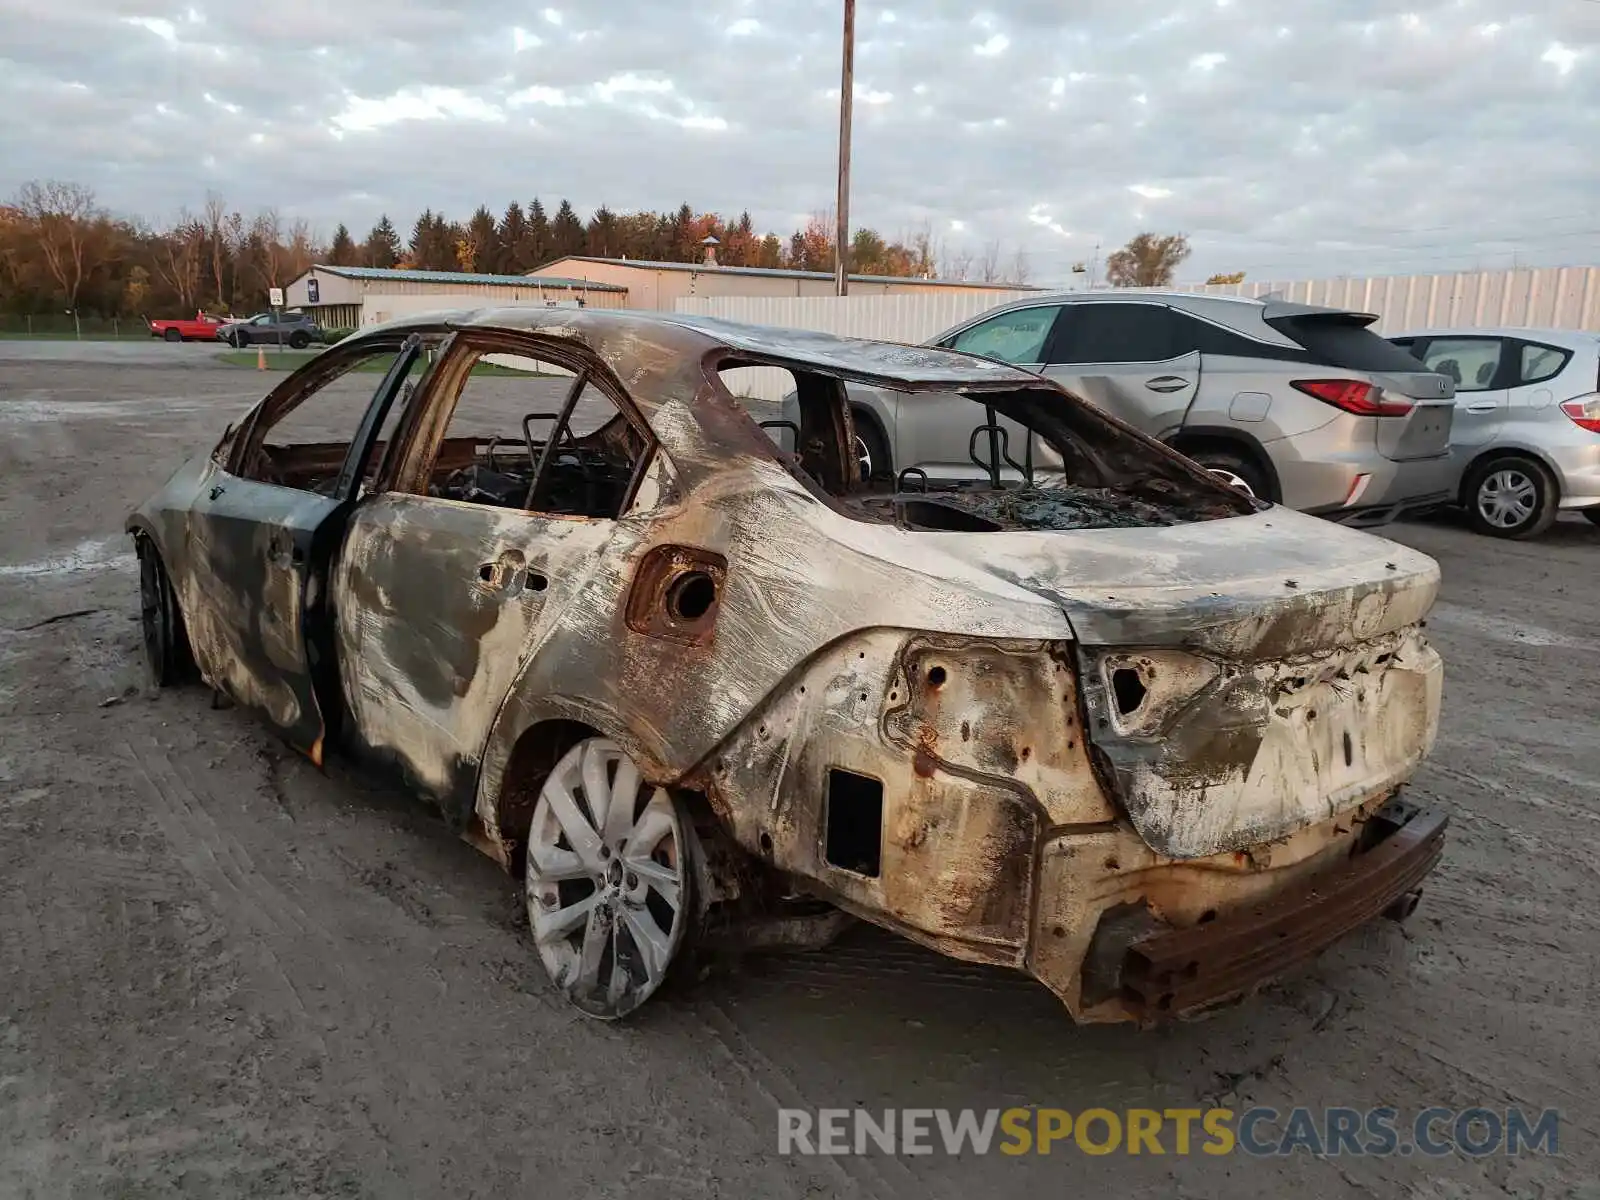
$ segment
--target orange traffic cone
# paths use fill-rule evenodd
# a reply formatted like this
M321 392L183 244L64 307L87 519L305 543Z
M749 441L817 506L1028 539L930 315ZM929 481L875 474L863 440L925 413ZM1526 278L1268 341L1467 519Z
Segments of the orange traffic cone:
M258 347L257 370L264 371L267 369L267 365L264 347Z

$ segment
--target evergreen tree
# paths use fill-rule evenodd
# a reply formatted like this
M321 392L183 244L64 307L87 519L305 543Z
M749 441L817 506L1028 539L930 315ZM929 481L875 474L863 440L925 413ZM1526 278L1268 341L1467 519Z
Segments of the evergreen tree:
M329 247L327 260L330 265L341 266L350 266L357 265L358 257L356 248L345 224L339 223Z
M383 214L378 222L369 233L364 246L366 265L379 268L394 268L399 263L402 251L402 247L397 232L387 215Z
M552 258L584 254L584 228L569 201L563 198L551 226Z
M500 258L494 269L500 273L521 274L535 267L530 236L530 229L520 204L513 199L508 205L497 229L497 235L500 246Z
M486 274L496 272L502 256L502 249L494 216L486 206L480 206L474 213L464 231L465 250L463 268Z
M552 233L546 213L541 201L536 196L528 209L528 222L532 261L529 270L544 265L556 256L552 253Z

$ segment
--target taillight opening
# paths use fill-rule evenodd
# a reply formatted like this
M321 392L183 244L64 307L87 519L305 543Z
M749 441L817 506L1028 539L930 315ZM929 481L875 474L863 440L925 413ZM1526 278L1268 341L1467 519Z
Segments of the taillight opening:
M1579 427L1591 432L1600 433L1600 393L1567 401L1560 405L1561 410Z
M1366 416L1397 416L1409 414L1414 407L1413 400L1403 397L1392 397L1381 389L1369 383L1352 380L1300 380L1291 382L1294 388L1352 414Z

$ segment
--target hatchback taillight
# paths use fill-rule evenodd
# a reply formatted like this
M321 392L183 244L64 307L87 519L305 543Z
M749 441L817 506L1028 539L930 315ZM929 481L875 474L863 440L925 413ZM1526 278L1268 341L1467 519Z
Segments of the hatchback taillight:
M1600 433L1600 392L1566 401L1560 405L1562 411L1575 423L1582 428L1591 432Z
M1330 380L1300 380L1291 382L1294 388L1352 414L1367 416L1395 416L1409 414L1414 406L1413 401L1404 397L1391 397L1380 388L1364 382L1334 379Z

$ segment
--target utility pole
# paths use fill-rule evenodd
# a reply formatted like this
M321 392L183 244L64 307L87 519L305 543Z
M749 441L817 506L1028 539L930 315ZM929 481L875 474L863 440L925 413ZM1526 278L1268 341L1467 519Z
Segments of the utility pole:
M835 276L836 296L846 296L848 289L847 253L849 244L849 221L848 216L851 122L853 95L853 57L855 0L844 0L842 75L841 87Z

